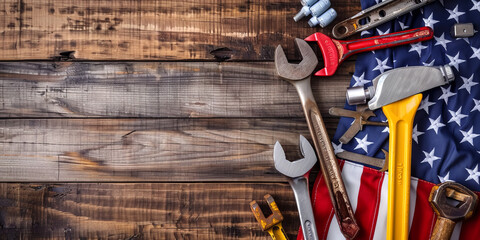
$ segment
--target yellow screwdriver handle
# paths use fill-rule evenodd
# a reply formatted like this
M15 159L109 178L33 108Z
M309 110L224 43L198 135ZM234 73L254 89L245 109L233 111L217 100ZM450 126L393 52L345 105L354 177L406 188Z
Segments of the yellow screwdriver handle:
M281 223L279 223L275 225L267 230L270 235L271 236L273 240L289 240L285 231L283 228Z
M388 170L389 174L388 181L387 227L387 240L407 240L409 233L409 212L410 190L411 164L411 151L413 122L416 111L422 99L422 94L415 95L382 107L383 111L387 118L389 125L389 163Z

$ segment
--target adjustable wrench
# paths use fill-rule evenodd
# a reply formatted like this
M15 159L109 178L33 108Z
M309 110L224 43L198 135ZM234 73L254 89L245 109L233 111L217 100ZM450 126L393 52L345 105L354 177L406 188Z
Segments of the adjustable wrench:
M283 50L280 45L276 48L275 55L275 64L278 75L294 85L299 95L310 132L314 143L315 149L319 157L322 173L325 180L336 217L341 231L347 239L351 239L355 237L359 231L359 227L356 221L341 175L336 157L324 123L311 89L311 75L319 62L312 48L303 40L297 38L295 40L303 59L299 64L290 64L287 59Z
M335 38L340 39L350 36L361 31L370 29L421 7L427 4L436 1L434 0L395 0L388 0L377 4L358 13L352 17L340 22L333 27L332 33Z
M304 158L292 162L286 159L285 153L279 142L277 141L274 147L274 160L275 168L281 173L289 177L289 182L294 193L301 223L303 234L305 240L318 240L318 234L316 228L313 211L310 198L308 183L308 179L310 171L317 161L314 150L306 138L300 135L300 149Z
M334 74L337 69L339 64L343 62L347 58L358 53L397 46L412 43L428 40L433 38L433 30L429 27L422 27L389 34L367 38L348 41L341 41L333 39L321 33L315 33L304 39L307 41L316 41L320 47L324 61L324 68L315 73L315 76L330 76Z

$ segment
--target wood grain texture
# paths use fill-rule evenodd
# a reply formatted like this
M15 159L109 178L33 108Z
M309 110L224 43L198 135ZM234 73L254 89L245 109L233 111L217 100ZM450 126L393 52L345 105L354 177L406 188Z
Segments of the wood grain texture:
M326 29L308 27L307 18L296 24L292 18L301 7L299 1L283 0L269 0L255 1L233 0L222 1L216 0L183 1L153 0L138 1L132 0L103 1L89 0L65 0L47 1L25 0L5 0L0 6L0 60L49 59L65 51L76 51L75 58L94 60L221 60L227 59L248 60L272 60L275 47L281 44L293 49L293 38L298 37L303 38L317 31L329 32L334 23ZM360 4L347 0L331 1L339 15L336 22L351 16L360 10Z
M287 158L294 160L300 158L298 145L299 133L309 138L307 125L303 117L289 119L4 119L0 121L0 181L5 182L86 182L109 182L113 181L128 182L151 181L179 182L206 181L228 182L237 181L249 182L254 181L272 182L287 181L284 177L276 172L273 166L273 146L277 140L281 142L287 154ZM333 130L338 122L335 120L326 122L328 129Z
M243 63L233 62L220 63L204 62L166 62L162 63L144 62L119 62L115 63L95 62L5 62L0 64L0 116L5 118L40 117L133 117L178 118L219 117L268 118L304 117L297 91L292 85L276 76L274 64L270 62ZM348 61L342 64L334 77L312 78L312 88L321 112L327 118L329 107L345 105L345 92L354 69L354 62Z
M299 226L299 222L293 194L288 184L255 184L233 183L226 184L200 183L167 184L163 183L144 183L130 184L126 183L56 184L5 184L0 184L0 238L5 239L158 239L166 240L171 239L269 239L268 234L262 231L249 208L249 202L255 200L267 208L263 195L269 193L274 197L285 219L283 225L290 238L294 240Z

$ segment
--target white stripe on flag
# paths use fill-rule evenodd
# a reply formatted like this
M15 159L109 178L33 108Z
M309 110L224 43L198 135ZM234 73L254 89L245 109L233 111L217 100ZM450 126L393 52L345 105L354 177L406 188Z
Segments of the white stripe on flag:
M349 197L350 202L352 206L352 210L355 212L357 205L360 187L362 174L364 169L362 165L352 163L345 161L341 174L344 182L345 187ZM335 240L346 239L341 232L337 221L336 216L333 216L332 220L331 220L327 236L327 240Z
M417 193L418 179L412 177L411 179L410 188L410 196L409 215L409 233L410 231L414 215L415 210Z
M373 240L384 240L386 237L386 231L387 213L387 209L388 187L388 173L386 172L382 182L379 207L377 217L374 234L373 236Z
M378 240L385 239L386 235L387 210L387 203L388 193L388 172L386 172L382 184L381 193L381 197L379 206L379 210L377 216L377 220L374 233L373 240ZM417 194L416 194L418 182L418 179L412 177L410 185L410 195L409 218L409 228L410 230L415 210L416 200Z

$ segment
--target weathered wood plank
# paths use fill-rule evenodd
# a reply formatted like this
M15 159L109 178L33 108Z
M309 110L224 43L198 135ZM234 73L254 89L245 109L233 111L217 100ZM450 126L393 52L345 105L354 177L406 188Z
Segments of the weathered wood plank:
M185 183L181 184L153 183L130 184L126 183L56 184L11 184L2 183L0 187L0 234L2 239L160 239L267 239L268 234L263 232L250 211L249 202L254 200L265 205L263 194L269 193L274 197L285 219L283 225L291 240L295 238L299 225L298 215L292 191L287 183L255 184L231 183L220 184L212 183Z
M83 181L96 182L115 181L128 182L151 181L186 182L193 181L287 181L273 168L273 146L278 139L286 149L287 157L300 158L297 141L300 133L310 138L304 118L291 118L289 119L4 119L0 120L0 182L72 182ZM328 118L326 123L331 135L337 123L336 119Z
M167 62L163 63L141 62L132 63L124 62L111 63L99 62L1 62L0 67L0 117L153 117L157 118L172 117L302 117L303 114L298 96L293 86L275 75L274 63L269 62L238 63L180 62ZM343 106L345 101L345 92L354 69L354 62L350 61L343 63L335 76L322 78L313 77L312 88L321 112L327 115L328 109L333 106Z
M294 22L292 18L301 7L299 1L281 0L248 1L238 0L221 1L217 0L182 1L156 0L137 1L131 0L104 1L88 0L66 0L48 1L26 0L8 0L0 4L0 43L0 60L49 59L64 51L74 51L77 58L93 60L176 60L195 59L212 60L216 57L220 59L263 60L272 60L275 46L282 43L292 49L294 37L305 37L316 31L328 33L333 25L326 29L308 27L307 18L298 23ZM353 15L360 10L360 3L347 0L331 1L339 15L336 22Z

